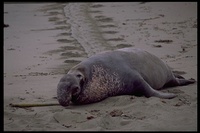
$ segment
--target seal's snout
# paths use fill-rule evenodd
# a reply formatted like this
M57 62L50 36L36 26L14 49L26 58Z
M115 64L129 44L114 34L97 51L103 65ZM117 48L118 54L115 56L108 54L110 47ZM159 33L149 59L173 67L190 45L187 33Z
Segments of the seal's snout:
M58 101L60 104L60 105L64 106L68 106L70 104L71 98L71 93L68 88L69 88L68 84L64 83L65 82L61 82L58 84L57 91L57 97Z

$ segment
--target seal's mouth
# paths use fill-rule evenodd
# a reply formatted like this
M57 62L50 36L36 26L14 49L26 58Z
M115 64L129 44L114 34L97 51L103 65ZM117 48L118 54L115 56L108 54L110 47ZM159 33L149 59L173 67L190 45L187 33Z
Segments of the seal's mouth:
M70 105L70 101L66 101L68 102L59 102L61 106L64 106L65 107Z
M69 106L71 101L71 95L68 95L68 97L64 96L66 97L62 97L58 96L58 101L60 105L65 106Z

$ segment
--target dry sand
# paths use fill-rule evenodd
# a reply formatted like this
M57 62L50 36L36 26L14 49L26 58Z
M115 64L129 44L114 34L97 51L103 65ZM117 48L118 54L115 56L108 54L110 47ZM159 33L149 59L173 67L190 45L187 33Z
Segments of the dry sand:
M21 108L10 107L9 103L44 103L57 102L56 97L56 86L62 76L66 72L73 66L89 56L104 50L111 50L126 47L131 47L142 48L156 55L163 60L175 71L179 73L186 78L192 78L197 79L197 3L193 2L156 2L158 3L151 2L115 3L54 3L4 4L4 23L10 26L4 28L4 131L48 131L61 130L65 131L72 130L93 130L97 131L114 130L139 131L197 131L197 83L191 85L173 88L165 91L176 93L178 97L169 100L152 97L150 98L131 96L118 96L109 98L101 102L93 104L78 106L70 106L65 108L60 106Z

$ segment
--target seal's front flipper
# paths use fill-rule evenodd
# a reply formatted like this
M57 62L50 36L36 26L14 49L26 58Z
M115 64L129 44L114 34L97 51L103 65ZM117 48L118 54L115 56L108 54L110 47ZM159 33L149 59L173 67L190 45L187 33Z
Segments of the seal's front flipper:
M152 96L161 98L166 99L171 99L177 96L177 95L170 93L166 93L159 91L153 89L146 81L142 80L140 86L139 87L141 88L138 88L141 93L145 95L144 96L148 98L148 97L152 97Z
M178 95L171 93L165 93L160 91L154 90L152 91L154 91L152 96L153 96L165 99L171 99L176 97Z

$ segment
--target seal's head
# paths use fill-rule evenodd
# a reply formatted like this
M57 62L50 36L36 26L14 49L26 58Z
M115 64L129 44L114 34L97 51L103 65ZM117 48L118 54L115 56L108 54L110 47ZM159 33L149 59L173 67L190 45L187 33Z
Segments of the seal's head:
M67 74L63 76L58 84L57 89L57 98L59 103L63 106L67 106L69 105L71 100L74 99L76 99L81 91L81 75L79 75Z

